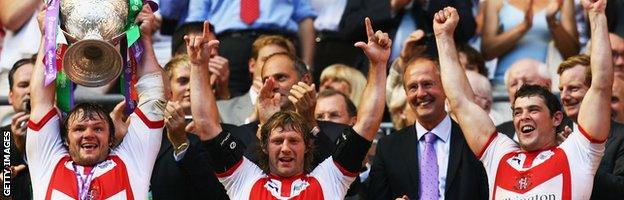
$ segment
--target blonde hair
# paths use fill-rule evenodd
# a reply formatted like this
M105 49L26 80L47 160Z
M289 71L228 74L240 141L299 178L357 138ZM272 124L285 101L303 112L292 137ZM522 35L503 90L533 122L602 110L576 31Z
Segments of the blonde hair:
M189 58L187 54L179 54L175 56L165 65L164 69L167 73L169 79L171 79L173 77L173 73L176 68L181 67L190 67L189 62Z
M323 70L320 77L320 81L321 85L326 81L330 79L344 80L349 84L350 94L347 95L356 106L358 106L364 89L367 83L365 76L361 72L354 68L343 64L334 64L329 66Z

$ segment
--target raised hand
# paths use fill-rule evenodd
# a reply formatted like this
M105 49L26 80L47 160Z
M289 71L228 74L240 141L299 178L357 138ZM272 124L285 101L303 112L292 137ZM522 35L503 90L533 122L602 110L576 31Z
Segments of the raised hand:
M563 0L550 0L550 1L546 8L546 18L549 19L554 19L556 14L560 11L563 3Z
M298 84L292 86L288 98L292 103L296 109L296 112L303 116L312 128L316 126L316 120L314 116L314 112L316 104L316 92L314 84L309 85L303 82L299 82Z
M169 101L166 106L165 113L165 126L167 130L167 137L170 141L174 147L177 147L186 141L187 138L185 129L187 125L185 121L185 117L184 110L181 105L177 102Z
M404 44L403 48L400 54L401 62L406 63L411 57L416 57L422 54L426 51L426 46L423 39L425 35L423 31L419 29L411 33L405 41Z
M127 120L128 116L124 114L125 105L125 101L121 101L121 102L117 104L114 108L109 114L112 120L115 129L115 133L114 140L115 146L121 142L125 136L127 132L129 125L129 121Z
M217 83L220 85L225 84L226 86L229 79L230 74L229 65L229 60L225 58L218 55L212 57L209 62L209 68L211 73L217 76Z
M366 30L368 39L368 43L361 42L357 42L354 46L362 49L370 61L373 66L376 66L383 63L384 67L388 60L390 55L390 50L392 42L387 33L385 33L379 30L375 33L373 30L370 19L367 17L365 20Z
M587 12L600 13L604 13L606 8L607 0L582 0L582 4L584 8Z
M458 13L456 9L451 7L447 7L439 11L434 15L433 26L434 32L436 36L437 37L441 37L445 36L450 37L452 38L456 27L458 23L459 19L459 17Z
M229 75L230 77L229 62L226 58L216 55L210 59L209 64L209 70L211 73L211 82L213 87L215 87L215 96L219 99L229 99L231 95L228 87L229 85ZM215 53L217 52L212 52Z
M23 153L25 149L26 133L26 124L30 116L30 114L25 112L19 112L12 116L12 118L10 128L11 128L11 132L18 150Z
M217 45L218 47L219 41L215 40L209 40L209 25L208 21L204 21L203 35L199 36L188 36L190 35L183 36L187 46L187 51L189 58L190 64L194 65L209 66L211 52L216 50Z
M139 24L140 34L141 32L141 37L144 41L151 42L152 36L156 29L155 27L157 26L156 18L151 8L148 4L144 4L146 5L143 5L142 9L135 19L135 23Z
M261 89L258 98L256 105L258 112L258 117L261 125L265 123L272 115L280 111L280 106L281 94L277 90L278 86L273 77L269 77Z

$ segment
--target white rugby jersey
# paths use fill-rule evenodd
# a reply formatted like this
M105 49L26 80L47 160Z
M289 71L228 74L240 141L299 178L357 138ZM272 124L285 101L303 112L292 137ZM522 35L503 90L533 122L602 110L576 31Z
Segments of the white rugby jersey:
M148 190L151 173L161 142L163 121L151 121L137 108L133 114L129 117L131 122L128 128L128 132L119 146L113 149L106 160L93 167L85 167L73 164L67 149L63 146L60 135L60 121L56 109L50 110L40 122L36 123L32 121L28 121L28 129L26 147L33 192L33 199L37 200L42 199L64 200L79 199L79 182L75 170L80 174L81 179L86 179L91 173L92 181L87 193L87 199L147 199Z
M483 163L488 177L490 199L505 200L544 199L559 199L566 200L589 199L591 195L594 176L605 148L605 142L593 140L581 127L575 124L572 132L566 140L557 147L531 152L522 152L517 143L503 134L496 133L492 135L483 151L478 156Z
M217 175L220 181L225 187L230 198L235 199L274 200L284 200L288 199L301 200L315 199L313 200L334 199L338 200L344 198L350 185L355 179L356 173L352 173L343 168L330 157L325 160L314 169L311 173L287 178L283 178L265 174L256 164L243 157L237 164L227 171Z

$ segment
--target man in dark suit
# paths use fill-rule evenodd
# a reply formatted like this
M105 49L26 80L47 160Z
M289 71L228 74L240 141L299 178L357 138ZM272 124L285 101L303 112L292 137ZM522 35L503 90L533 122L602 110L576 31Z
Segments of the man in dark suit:
M602 200L609 199L621 199L624 195L624 165L624 125L611 120L611 129L605 147L605 151L595 176L591 199L598 199ZM560 64L557 72L560 76L559 87L561 91L561 99L565 113L576 123L578 116L581 103L591 85L591 71L588 69L590 65L590 57L586 55L578 55L569 58Z
M487 199L488 193L487 180L483 166L468 147L459 127L446 113L444 104L445 98L440 80L439 68L433 59L424 57L410 59L404 74L404 84L409 103L417 117L417 123L380 139L370 174L370 181L369 198L374 199L393 199L406 196L410 199Z

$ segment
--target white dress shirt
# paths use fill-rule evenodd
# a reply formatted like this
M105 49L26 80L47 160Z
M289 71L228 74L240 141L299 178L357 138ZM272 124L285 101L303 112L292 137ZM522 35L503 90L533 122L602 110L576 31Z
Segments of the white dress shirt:
M313 8L318 14L317 18L314 21L314 27L316 31L339 31L339 25L347 3L347 0L310 0L310 3Z
M415 123L418 141L418 146L419 150L418 157L420 163L422 159L422 155L425 150L425 143L424 136L427 132L431 132L437 136L437 139L434 144L438 165L438 173L439 184L440 200L445 200L445 188L448 165L449 155L450 149L451 121L447 114L444 119L436 126L431 130L427 130L418 122Z

